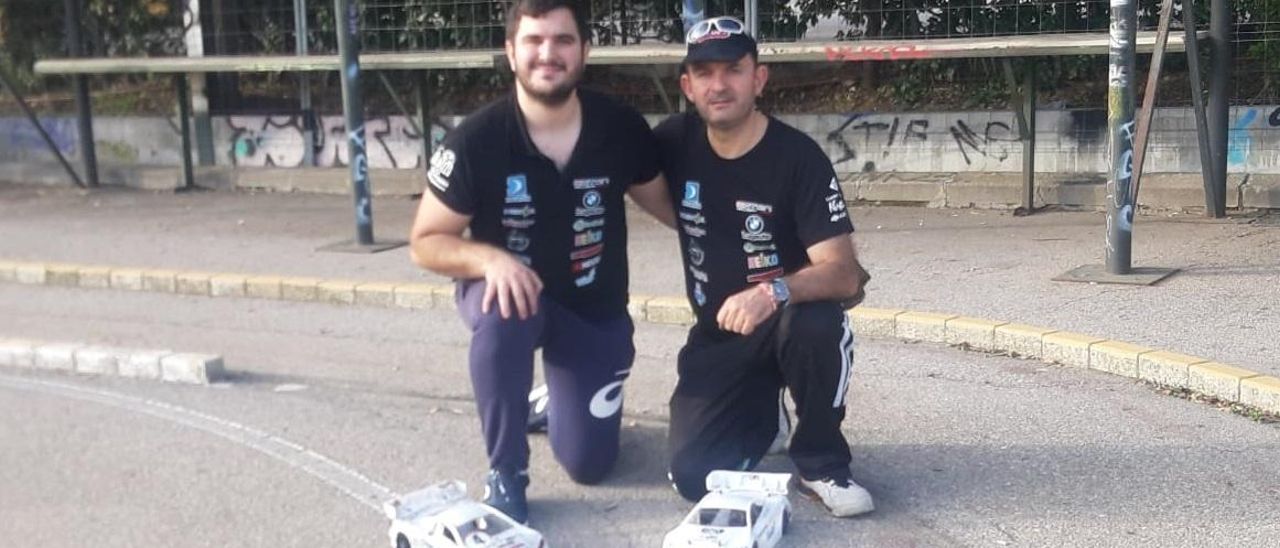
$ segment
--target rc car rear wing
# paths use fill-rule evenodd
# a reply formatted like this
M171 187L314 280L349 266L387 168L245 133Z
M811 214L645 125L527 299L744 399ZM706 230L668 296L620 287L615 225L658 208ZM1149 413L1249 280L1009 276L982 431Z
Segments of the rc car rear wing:
M716 470L707 475L706 484L708 491L717 492L742 491L753 491L771 495L787 495L791 474L781 473L763 473Z
M403 495L383 504L383 509L388 518L395 520L409 519L422 514L435 514L466 498L466 487L464 483L458 480L443 482Z

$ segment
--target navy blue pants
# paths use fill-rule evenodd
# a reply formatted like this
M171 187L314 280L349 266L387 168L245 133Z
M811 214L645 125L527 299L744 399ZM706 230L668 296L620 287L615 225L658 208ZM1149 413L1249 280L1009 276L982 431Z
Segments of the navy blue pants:
M529 411L528 396L532 385L534 352L541 347L545 380L549 391L548 434L555 457L574 481L588 485L603 480L617 459L623 398L622 387L634 360L633 323L626 312L605 321L585 319L544 296L539 301L537 314L523 321L516 317L502 319L495 301L487 315L480 311L486 284L482 279L458 282L457 303L460 315L472 331L469 361L472 384L491 468L511 472L526 471L530 457L526 426Z
M694 502L706 493L705 476L715 469L750 470L764 457L778 430L779 390L788 388L793 398L798 420L787 451L801 475L808 479L848 476L851 453L841 429L853 358L853 334L842 306L835 302L825 301L794 304L776 312L748 336L723 332L713 326L694 325L678 358L678 381L670 402L669 467L672 482L680 495Z

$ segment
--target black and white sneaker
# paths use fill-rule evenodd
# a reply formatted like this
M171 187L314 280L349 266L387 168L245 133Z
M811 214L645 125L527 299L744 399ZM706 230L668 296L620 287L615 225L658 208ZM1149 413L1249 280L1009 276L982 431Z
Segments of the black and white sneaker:
M808 497L822 503L835 517L850 517L874 511L874 504L870 493L851 479L846 477L842 478L824 478L813 480L808 480L801 477L798 483L798 491Z
M549 402L549 394L546 384L534 388L529 394L528 398L529 406L529 411L526 432L531 433L546 432L549 424L548 412Z

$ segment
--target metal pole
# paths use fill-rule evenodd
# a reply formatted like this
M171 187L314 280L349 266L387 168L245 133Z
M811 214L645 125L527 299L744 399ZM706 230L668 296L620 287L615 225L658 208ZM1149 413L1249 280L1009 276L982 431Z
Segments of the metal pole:
M334 0L337 19L337 35L340 59L343 105L348 137L349 160L356 220L356 245L367 246L374 244L371 204L365 143L365 134L362 99L360 92L359 41L358 27L359 21L357 0Z
M174 75L178 105L181 139L181 156L183 167L183 189L195 189L192 157L191 116L191 98L187 75L182 73Z
M1193 108L1196 120L1196 128L1206 206L1205 216L1214 217L1218 201L1212 175L1212 156L1205 109L1203 84L1201 78L1200 58L1195 11L1191 0L1187 0L1183 10L1186 50Z
M315 166L315 145L316 127L312 103L312 95L310 79L310 72L297 72L299 85L300 107L303 118L304 157L303 166ZM306 0L294 0L295 46L296 54L300 56L306 56L309 50L308 43L307 5Z
M1151 60L1141 112L1138 117L1134 155L1133 182L1130 188L1130 201L1136 204L1144 171L1146 153L1148 145L1152 122L1157 103L1159 82L1172 19L1173 0L1162 0L1161 13L1157 31L1156 44Z
M432 134L431 130L432 126L430 108L430 89L428 79L428 72L424 70L415 71L415 85L419 131L422 139L423 155L423 161L421 165L425 171L428 167L433 151Z
M1225 216L1225 198L1227 182L1228 136L1229 121L1230 69L1232 62L1231 31L1232 21L1232 11L1228 0L1211 0L1210 39L1212 49L1208 116L1213 164L1212 174L1216 202L1211 216L1218 218Z
M81 154L84 165L86 181L89 187L96 187L99 183L97 160L93 133L91 103L88 88L88 76L80 74L73 77L73 82L77 112ZM84 57L81 33L81 0L65 0L65 28L67 43L68 56L73 58Z
M1135 63L1137 10L1136 0L1110 0L1111 15L1110 36L1108 118L1110 145L1110 165L1107 189L1107 212L1106 269L1109 274L1122 275L1131 273L1132 230L1134 207L1129 190L1132 179L1134 119L1135 112L1133 79Z
M1023 164L1024 178L1022 207L1027 215L1035 211L1035 163L1037 90L1036 89L1036 64L1033 58L1027 60L1023 98L1024 102L1023 106L1025 121L1023 140Z
M57 159L78 187L87 188L69 162L65 158L53 140L42 126L36 116L7 75L0 69L0 88L8 89L15 99L20 108Z

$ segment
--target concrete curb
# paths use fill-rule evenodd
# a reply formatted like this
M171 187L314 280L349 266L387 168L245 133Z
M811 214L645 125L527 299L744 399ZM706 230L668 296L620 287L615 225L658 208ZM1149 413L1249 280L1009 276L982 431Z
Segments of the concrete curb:
M1198 357L1093 336L1028 325L938 313L858 307L849 312L855 333L871 337L935 343L1103 372L1169 388L1188 390L1280 415L1280 379ZM403 283L253 275L0 260L0 282L157 292L214 297L259 298L340 305L411 309L452 309L454 289L451 284ZM64 345L44 345L41 352L0 340L0 365L71 370L88 373L110 371L109 359L100 355L75 346L70 352ZM632 295L627 309L634 319L658 324L691 325L694 315L684 297ZM173 355L160 360L160 375L164 380L207 383L222 372L221 358L207 355L205 362ZM141 366L124 366L117 356L117 371L129 371L129 376L156 376L151 352Z
M164 350L136 349L22 339L0 339L0 366L19 368L69 372L87 375L114 376L179 383L207 385L223 377L225 373L222 356L208 354L180 353Z

